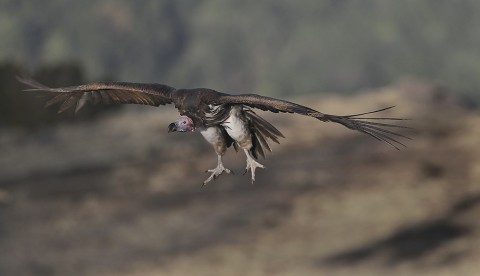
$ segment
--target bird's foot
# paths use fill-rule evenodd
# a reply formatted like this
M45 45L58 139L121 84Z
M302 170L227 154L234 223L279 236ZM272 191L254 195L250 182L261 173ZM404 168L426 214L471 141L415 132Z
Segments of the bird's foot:
M252 158L247 158L247 165L244 174L247 173L248 170L251 170L251 183L253 184L255 180L255 169L258 168L265 168L264 166L256 161Z
M216 179L219 176L225 172L225 173L230 174L234 174L234 172L224 167L222 163L219 163L216 168L204 171L212 173L209 178L208 178L203 182L202 187L204 186L211 181Z

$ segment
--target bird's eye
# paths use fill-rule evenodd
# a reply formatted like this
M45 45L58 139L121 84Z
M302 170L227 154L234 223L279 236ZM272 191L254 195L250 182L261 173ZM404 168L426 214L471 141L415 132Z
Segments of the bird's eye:
M185 125L188 123L185 121L183 121L182 124Z

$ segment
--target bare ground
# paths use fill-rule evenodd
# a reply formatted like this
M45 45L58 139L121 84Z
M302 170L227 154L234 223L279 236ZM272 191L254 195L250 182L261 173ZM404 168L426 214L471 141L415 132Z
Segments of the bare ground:
M350 98L297 99L328 113L354 113L394 104L398 106L390 115L414 118L409 124L417 129L407 133L415 139L407 142L409 148L399 152L377 141L334 125L322 125L313 119L261 113L281 129L287 137L263 162L268 169L258 171L256 184L251 185L247 175L243 176L244 153L229 152L225 161L226 166L234 170L236 175L226 175L202 189L200 185L207 176L203 171L215 167L215 154L198 134L166 134L166 126L178 115L161 109L131 108L102 118L95 122L67 125L29 132L2 129L0 136L0 275L360 275L478 275L480 255L480 148L480 115L464 108L445 91L437 87L413 81L405 82Z

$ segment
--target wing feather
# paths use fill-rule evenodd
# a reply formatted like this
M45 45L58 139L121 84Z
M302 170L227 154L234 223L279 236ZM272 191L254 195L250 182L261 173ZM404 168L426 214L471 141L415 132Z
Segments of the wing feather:
M98 104L102 103L102 97L100 93L96 93L86 92L88 94L87 98L91 101L94 103L92 104Z
M373 114L393 108L393 106L384 108L378 110L351 115L340 116L336 115L325 114L308 107L291 102L283 100L252 94L230 95L224 94L219 96L215 103L220 104L241 104L246 106L276 113L280 112L301 114L302 115L313 117L323 122L331 122L338 123L346 127L363 133L389 144L395 148L400 149L395 145L406 146L392 137L392 135L408 139L410 138L402 134L395 132L389 129L412 129L408 127L392 123L380 123L376 120L390 121L396 121L407 120L402 118L380 117L362 117L360 116Z
M216 100L216 104L241 104L262 110L266 111L270 111L276 113L280 112L289 113L296 113L304 115L317 114L323 114L313 109L291 102L274 98L259 95L255 94L250 94L232 95L224 94L219 96Z
M76 104L76 111L82 108L86 102L90 102L94 104L110 104L114 103L129 104L141 104L155 106L163 105L172 103L172 94L176 88L161 84L147 84L123 82L98 82L84 85L54 88L48 87L32 79L21 77L17 77L18 81L32 88L23 91L31 91L44 96L51 97L46 104L47 107L52 105L61 103L59 113L63 112Z
M99 93L101 97L102 103L108 104L112 104L113 103L113 99L111 98L110 97L106 91L99 91ZM92 91L91 93L93 93Z
M58 113L61 113L68 109L76 104L77 104L78 100L82 97L82 94L76 93L72 95L67 95L69 96L62 104L59 109Z
M46 102L45 105L46 108L58 103L65 101L70 96L67 94L60 94L55 96L51 99Z

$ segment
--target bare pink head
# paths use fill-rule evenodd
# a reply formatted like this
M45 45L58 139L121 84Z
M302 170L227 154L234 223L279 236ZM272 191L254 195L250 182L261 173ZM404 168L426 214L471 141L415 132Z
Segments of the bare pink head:
M168 126L168 132L176 132L174 131L181 132L191 132L195 131L195 127L192 119L187 116L181 116L181 117L172 123Z

